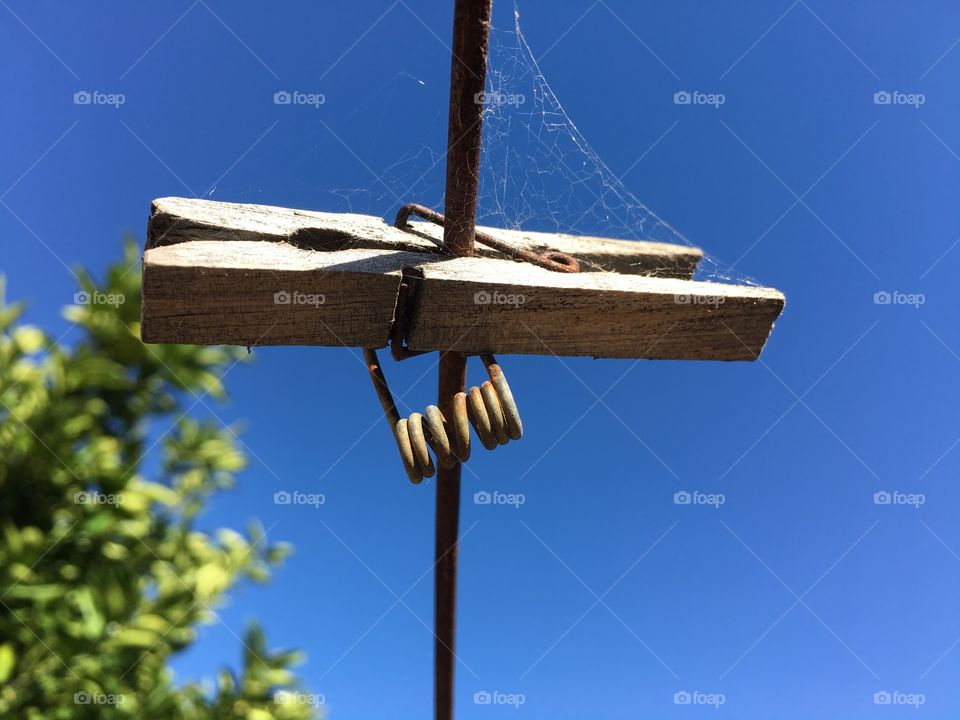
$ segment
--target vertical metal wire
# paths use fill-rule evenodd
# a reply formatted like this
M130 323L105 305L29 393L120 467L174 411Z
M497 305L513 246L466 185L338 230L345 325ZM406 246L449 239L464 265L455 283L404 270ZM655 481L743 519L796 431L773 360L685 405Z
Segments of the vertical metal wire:
M482 134L483 106L479 101L485 88L492 0L455 0L452 54L445 201L444 246L452 254L468 256L473 254ZM441 720L453 720L454 691L457 565L460 499L461 465L457 463L451 468L438 467L435 519L435 718ZM458 353L445 352L441 354L438 384L438 405L446 417L453 417L453 397L466 387L466 358Z

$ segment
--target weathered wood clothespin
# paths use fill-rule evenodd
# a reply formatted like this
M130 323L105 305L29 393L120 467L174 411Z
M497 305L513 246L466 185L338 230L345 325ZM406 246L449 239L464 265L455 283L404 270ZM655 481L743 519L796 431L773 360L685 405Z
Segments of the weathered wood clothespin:
M475 101L484 91L492 0L455 0L445 217L418 206L404 206L394 227L375 217L176 198L155 199L149 221L143 274L142 339L152 343L358 346L364 348L367 364L411 481L437 474L435 570L435 718L453 718L455 608L461 465L470 455L468 424L473 425L486 449L520 438L523 428L508 384L492 353L663 359L756 360L785 302L782 293L772 289L693 281L702 252L686 246L475 227L483 106ZM437 405L400 419L375 352L389 343L396 359L432 351L441 351ZM466 356L482 357L491 380L465 393ZM427 451L428 444L438 456L436 469ZM409 222L412 214L429 220Z
M395 319L402 313L406 331L402 339L409 350L659 359L756 360L785 302L782 294L774 289L692 281L702 251L686 246L483 228L478 229L515 247L573 255L581 265L580 273L554 272L481 246L473 257L453 257L440 250L441 228L429 222L413 222L403 231L376 217L164 197L153 202L144 261L143 339L147 342L244 345L312 345L383 348L388 344ZM404 308L397 307L400 285L407 279L416 289Z

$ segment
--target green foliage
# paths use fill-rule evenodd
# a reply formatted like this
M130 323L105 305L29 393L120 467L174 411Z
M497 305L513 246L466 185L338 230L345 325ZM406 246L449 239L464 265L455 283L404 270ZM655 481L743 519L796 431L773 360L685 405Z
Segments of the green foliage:
M195 519L213 492L229 486L246 461L231 429L186 417L200 397L224 398L221 376L245 355L241 349L187 346L145 346L139 339L140 278L137 247L128 241L123 262L111 267L101 288L87 275L81 277L83 296L64 313L83 335L67 349L36 328L18 323L22 307L0 305L0 718L43 720L137 718L184 720L304 720L317 714L289 668L299 660L295 653L270 653L256 625L245 632L243 666L236 674L223 669L214 684L175 684L167 660L194 642L197 624L214 622L216 606L242 578L263 582L289 548L266 543L262 529L253 523L244 535L229 529L212 536L194 529Z

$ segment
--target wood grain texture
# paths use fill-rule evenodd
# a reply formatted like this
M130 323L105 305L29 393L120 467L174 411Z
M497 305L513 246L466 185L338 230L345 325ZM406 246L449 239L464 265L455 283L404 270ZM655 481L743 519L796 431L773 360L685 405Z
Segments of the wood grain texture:
M406 340L412 349L628 358L750 360L757 358L785 302L778 290L613 272L558 273L499 257L454 258L438 254L432 240L393 228L376 218L166 198L155 202L144 259L142 335L145 342L205 344L384 347L393 321L399 285L404 272L422 277ZM427 225L424 235L440 229Z
M164 343L259 345L321 345L367 347L384 347L392 321L402 268L417 260L409 253L364 249L353 249L334 252L310 252L282 243L237 240L233 242L198 241L147 249L144 259L141 335L145 342Z
M503 353L626 358L726 360L756 360L785 302L781 292L770 289L606 273L560 274L529 265L474 258L454 258L425 267L416 315L407 340L412 350L444 348L472 353L486 350Z
M413 232L400 230L374 216L339 213L326 213L269 206L170 197L154 200L148 227L147 248L196 240L241 240L284 241L299 247L322 250L337 250L349 247L405 250L415 252L436 253L443 234L442 227L426 222L412 222ZM586 272L605 270L628 274L643 274L664 277L691 278L703 254L700 249L674 244L624 240L477 227L513 245L525 246L540 252L551 250L571 254L577 258ZM476 257L502 258L496 251L477 245Z

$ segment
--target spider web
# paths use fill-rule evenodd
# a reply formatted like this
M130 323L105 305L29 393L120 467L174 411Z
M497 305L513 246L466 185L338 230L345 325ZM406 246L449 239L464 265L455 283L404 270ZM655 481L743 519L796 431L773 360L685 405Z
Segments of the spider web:
M481 100L485 106L478 205L478 224L501 228L666 243L690 247L695 245L640 201L609 168L572 121L545 78L522 31L519 10L515 2L512 28L492 28L486 92ZM367 188L335 191L352 212L371 212L393 218L397 194L443 211L443 174L429 171L443 166L444 154L426 146L410 151L385 168L378 179L385 191L379 194ZM758 284L705 253L696 270L696 280L754 285ZM595 266L590 269L604 271L605 267Z

